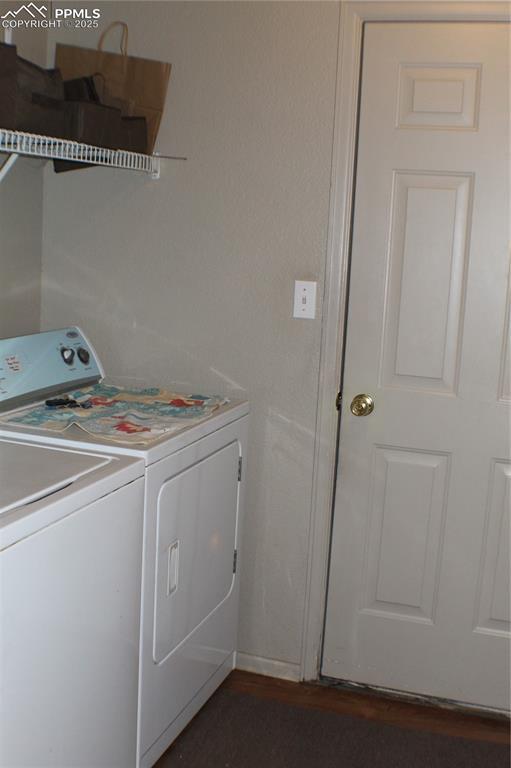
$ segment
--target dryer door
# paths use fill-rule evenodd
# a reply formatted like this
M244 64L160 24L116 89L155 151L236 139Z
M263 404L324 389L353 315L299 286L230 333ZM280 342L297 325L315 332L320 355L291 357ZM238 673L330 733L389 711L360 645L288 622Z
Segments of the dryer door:
M153 640L153 661L159 664L202 623L230 594L234 581L233 565L236 533L238 484L236 471L239 454L238 442L233 442L168 479L162 486L158 499L157 524L156 585ZM232 648L214 649L214 653L222 653L219 664Z

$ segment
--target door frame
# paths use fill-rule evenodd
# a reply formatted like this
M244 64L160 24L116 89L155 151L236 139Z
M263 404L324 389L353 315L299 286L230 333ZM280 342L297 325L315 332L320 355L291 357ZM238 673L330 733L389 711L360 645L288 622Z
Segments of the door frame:
M460 2L423 0L408 2L361 0L354 2L341 0L339 28L330 203L323 301L323 313L314 457L312 501L309 534L309 546L300 674L301 680L315 680L320 676L323 630L326 605L330 547L337 455L338 414L334 406L341 379L342 351L344 342L352 211L352 195L354 178L363 26L368 21L421 21L511 21L511 1L484 2L465 0Z

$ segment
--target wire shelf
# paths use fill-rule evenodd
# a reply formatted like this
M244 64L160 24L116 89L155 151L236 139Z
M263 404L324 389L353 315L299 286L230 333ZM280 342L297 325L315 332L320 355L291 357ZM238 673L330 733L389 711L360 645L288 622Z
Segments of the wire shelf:
M0 152L49 159L65 160L136 171L149 174L154 178L159 178L160 166L160 160L158 156L104 148L64 139L3 129L0 128Z

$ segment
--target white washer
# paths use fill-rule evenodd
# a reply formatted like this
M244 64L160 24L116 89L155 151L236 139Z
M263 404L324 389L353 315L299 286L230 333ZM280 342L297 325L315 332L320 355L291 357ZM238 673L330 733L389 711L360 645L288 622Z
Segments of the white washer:
M249 406L247 402L225 404L206 420L142 447L92 437L75 426L58 434L39 429L0 424L0 435L21 436L41 444L115 453L142 458L145 464L144 540L143 554L142 617L138 722L138 764L140 768L151 767L228 674L235 665L239 598L238 551L241 532L245 473L242 466L246 451ZM12 409L27 399L21 380L24 376L31 389L30 399L50 395L103 379L103 370L94 350L82 332L77 327L0 342L0 396ZM63 349L87 350L86 366L76 362L76 371L66 362ZM18 368L14 376L7 373L2 396L2 361L9 357ZM33 370L36 365L41 375L34 379Z
M136 738L142 542L143 462L134 458L53 448L0 438L0 767L5 768L70 768L128 768L136 765Z

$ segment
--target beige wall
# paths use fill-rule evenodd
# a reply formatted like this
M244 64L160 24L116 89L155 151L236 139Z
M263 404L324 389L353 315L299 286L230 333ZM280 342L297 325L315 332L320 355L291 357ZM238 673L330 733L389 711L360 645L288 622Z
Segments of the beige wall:
M9 174L0 185L0 338L34 332L39 329L40 313L42 183L42 171L40 165L34 165L34 161L18 161Z
M0 184L0 337L24 334L39 330L40 314L42 228L42 194L43 182L42 163L32 160L18 159L14 167ZM46 36L43 31L18 33L11 41L17 45L19 54L40 64L45 64ZM13 5L0 2L0 16ZM7 157L0 154L0 164Z
M82 325L96 345L109 372L156 382L172 381L181 388L248 397L252 405L247 511L244 541L240 647L243 663L257 665L257 657L284 662L281 672L295 674L300 660L311 500L312 464L318 383L320 321L293 320L291 316L294 278L318 280L321 288L325 258L330 177L339 4L332 2L132 2L101 5L105 19L124 18L130 25L130 53L172 61L173 66L167 109L160 132L159 151L188 156L187 163L164 161L160 180L98 168L56 176L49 166L45 173L42 324L45 329L73 322ZM96 34L65 32L59 38L94 46Z

